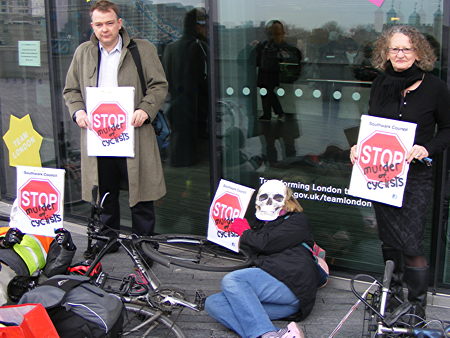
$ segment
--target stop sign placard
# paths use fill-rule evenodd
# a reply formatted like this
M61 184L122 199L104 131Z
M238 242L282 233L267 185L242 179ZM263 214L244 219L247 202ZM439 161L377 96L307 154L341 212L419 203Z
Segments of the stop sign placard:
M386 132L376 131L363 140L361 143L360 153L357 162L357 164L367 181L387 182L398 176L403 174L405 167L405 158L406 148L398 137L397 135Z
M59 192L50 181L43 179L31 179L19 188L19 208L31 219L44 219L49 218L59 211L60 199L61 197Z
M127 128L127 114L125 110L117 103L100 103L92 112L92 125L93 129L100 139L104 140L107 139L114 139L119 137Z
M210 217L214 220L214 223L218 229L224 231L228 231L229 226L232 221L240 216L242 208L242 204L238 196L228 192L227 192L220 196L214 201L211 209L211 213Z

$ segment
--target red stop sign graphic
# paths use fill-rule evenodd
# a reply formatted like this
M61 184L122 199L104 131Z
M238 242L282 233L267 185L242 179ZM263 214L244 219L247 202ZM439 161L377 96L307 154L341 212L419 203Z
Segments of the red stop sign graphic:
M60 192L47 180L31 179L19 189L19 206L30 219L46 219L59 212Z
M127 124L127 115L125 110L117 103L102 103L93 110L92 115L92 121L93 129L100 138L101 139L113 139L118 137L126 130Z
M238 196L227 192L222 195L214 201L211 211L211 216L214 221L217 228L224 231L228 231L229 226L230 222L236 218L238 218L241 212L242 208L240 200Z
M397 135L378 131L370 135L364 140L361 143L360 152L357 163L363 174L368 181L386 182L402 174L405 168L405 157L406 149L400 140Z

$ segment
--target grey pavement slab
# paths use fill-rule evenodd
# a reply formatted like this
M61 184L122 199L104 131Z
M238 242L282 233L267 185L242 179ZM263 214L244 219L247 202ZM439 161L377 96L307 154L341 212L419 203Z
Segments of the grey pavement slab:
M350 289L350 280L336 276L332 276L327 286L318 291L315 307L309 317L298 324L304 329L307 338L329 337L333 331L357 300ZM197 271L173 266L168 268L155 264L153 269L163 286L173 287L183 290L188 297L193 295L196 289L202 289L207 296L220 290L220 281L225 273ZM222 338L230 338L238 336L212 319L204 312L196 312L185 309L179 314L174 314L172 317L182 329L188 337L205 338L209 337ZM132 263L121 248L117 253L107 255L102 262L104 270L112 274L125 275L132 270ZM340 330L333 336L345 338L361 337L364 307L360 305L341 326ZM448 295L440 295L434 296L430 295L427 310L428 319L450 320L450 303ZM70 230L78 249L74 261L82 261L84 251L86 247L86 227L82 224L65 222L65 227ZM10 205L6 203L0 202L0 215L9 215ZM361 293L367 288L367 284L358 283L357 288ZM280 321L275 323L280 326L284 326L288 323Z

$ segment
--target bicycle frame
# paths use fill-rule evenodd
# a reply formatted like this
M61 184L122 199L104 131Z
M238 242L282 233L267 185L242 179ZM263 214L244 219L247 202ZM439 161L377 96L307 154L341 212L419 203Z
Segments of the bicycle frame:
M125 251L132 261L143 282L149 289L143 296L132 296L125 294L127 293L121 295L125 302L133 303L145 301L149 305L153 307L159 308L160 305L167 304L171 306L176 305L189 308L195 311L201 311L203 308L203 301L202 294L197 290L196 303L190 302L184 299L169 295L160 294L161 290L161 284L157 277L145 261L142 255L136 245L140 239L135 234L123 234L119 233L116 238L112 238L95 234L91 234L92 239L107 241L106 243L97 255L85 275L89 275L98 262L103 258L110 248L118 243ZM154 304L148 295L161 295L162 297L160 304ZM158 258L157 262L167 267L170 265ZM109 277L101 276L105 279L98 283L104 284Z
M414 337L431 338L435 338L450 337L450 325L438 329L422 327L409 327L406 325L399 326L398 323L402 316L407 315L412 305L408 302L402 303L396 310L391 313L386 313L386 308L388 296L390 292L390 285L393 272L395 266L393 261L386 261L385 269L382 283L375 280L378 286L380 296L379 307L375 308L354 289L354 281L357 277L363 275L358 275L353 278L351 282L351 288L354 294L365 304L366 308L370 309L376 317L376 323L375 337L387 337L391 334L396 336L403 335Z

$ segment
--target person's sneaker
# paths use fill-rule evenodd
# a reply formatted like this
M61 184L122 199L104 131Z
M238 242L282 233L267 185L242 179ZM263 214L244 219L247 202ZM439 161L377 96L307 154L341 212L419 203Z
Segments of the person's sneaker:
M283 338L303 338L305 337L302 329L298 327L296 323L294 322L292 322L288 324L287 328L287 332L286 332L280 337Z
M286 118L285 119L285 114L281 114L283 115L278 115L278 121L283 122L285 122Z

